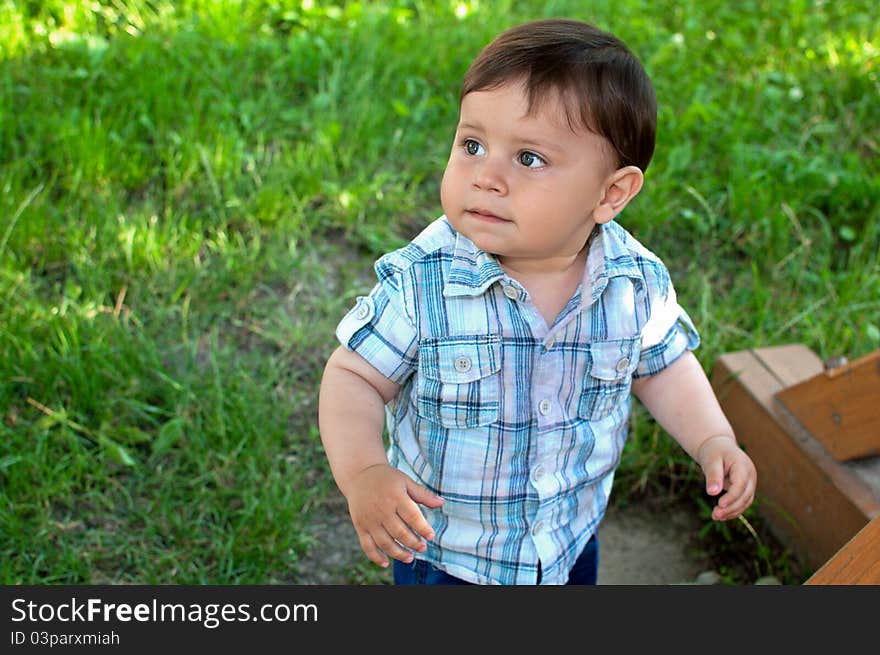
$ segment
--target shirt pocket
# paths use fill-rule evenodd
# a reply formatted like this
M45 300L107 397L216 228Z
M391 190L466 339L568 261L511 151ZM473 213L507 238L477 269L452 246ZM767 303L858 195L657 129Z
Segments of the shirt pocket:
M641 348L641 338L638 336L626 339L595 342L590 344L588 353L589 361L585 371L583 388L579 400L578 415L582 418L594 421L602 419L609 415L616 407L627 399L631 389L632 374L637 367Z
M419 370L417 386L417 412L424 418L449 428L474 428L495 422L499 417L500 399L501 337L490 335L470 335L455 337L422 339L419 344Z

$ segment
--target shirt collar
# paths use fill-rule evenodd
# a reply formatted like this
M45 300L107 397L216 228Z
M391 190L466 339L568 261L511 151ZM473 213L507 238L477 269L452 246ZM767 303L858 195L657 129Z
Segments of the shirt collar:
M503 278L505 274L496 258L492 255L478 248L465 236L456 232L455 242L452 262L443 292L444 296L474 296L482 294L485 290L495 282Z
M590 293L582 292L581 306L585 307L596 301L605 289L610 279L616 277L629 277L644 285L645 280L642 272L626 243L626 233L614 222L596 226L588 254L582 290L590 289Z
M596 301L604 290L609 280L614 277L625 276L644 282L644 277L638 265L626 245L622 230L613 223L596 226L587 260L582 287L581 307L585 307ZM480 295L495 282L506 276L495 256L478 248L466 236L456 232L452 261L443 293L447 297ZM586 289L590 289L590 294L582 292Z

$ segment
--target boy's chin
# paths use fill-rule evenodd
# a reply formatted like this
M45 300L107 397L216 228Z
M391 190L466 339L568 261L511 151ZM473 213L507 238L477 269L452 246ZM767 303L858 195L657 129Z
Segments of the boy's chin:
M468 239L479 249L495 256L500 256L504 254L502 248L496 239L479 231L466 229L457 231Z
M475 246L481 251L493 256L500 261L503 261L504 259L515 255L515 253L511 253L509 250L492 243L482 243L479 239L475 240L471 239Z

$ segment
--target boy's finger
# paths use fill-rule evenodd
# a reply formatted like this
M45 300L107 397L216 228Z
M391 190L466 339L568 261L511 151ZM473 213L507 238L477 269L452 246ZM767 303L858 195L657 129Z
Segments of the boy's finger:
M429 541L435 537L433 529L424 517L418 506L413 503L398 510L398 515L411 531Z
M741 503L739 498L735 499L726 493L719 501L712 513L713 518L717 520L727 520L733 518L742 512L745 508Z
M719 499L719 505L725 507L738 501L751 492L751 479L747 472L735 466L731 469L729 477L730 483L726 494Z
M413 550L421 552L426 550L426 546L419 536L409 526L399 515L385 524L385 528L397 542Z
M751 481L747 479L741 492L737 489L732 488L719 499L718 504L713 511L713 518L720 520L725 520L736 517L744 512L751 504L754 498L754 490Z
M376 537L376 542L380 549L388 556L405 563L412 562L414 558L411 552L406 549L391 536L384 528Z
M416 502L434 508L438 507L444 503L442 498L433 493L423 486L408 478L406 483L408 495Z
M719 494L723 488L724 473L723 466L723 459L720 457L714 457L704 468L704 474L706 478L706 490L708 494L714 496Z
M368 533L358 534L361 547L366 555L371 561L384 568L388 566L389 561L378 547L372 537Z

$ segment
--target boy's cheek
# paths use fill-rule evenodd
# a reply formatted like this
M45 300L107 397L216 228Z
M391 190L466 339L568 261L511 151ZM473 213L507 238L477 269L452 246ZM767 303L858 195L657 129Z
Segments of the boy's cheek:
M448 167L442 179L440 197L442 207L447 216L454 212L459 201L459 196L456 187L457 181L453 172Z

